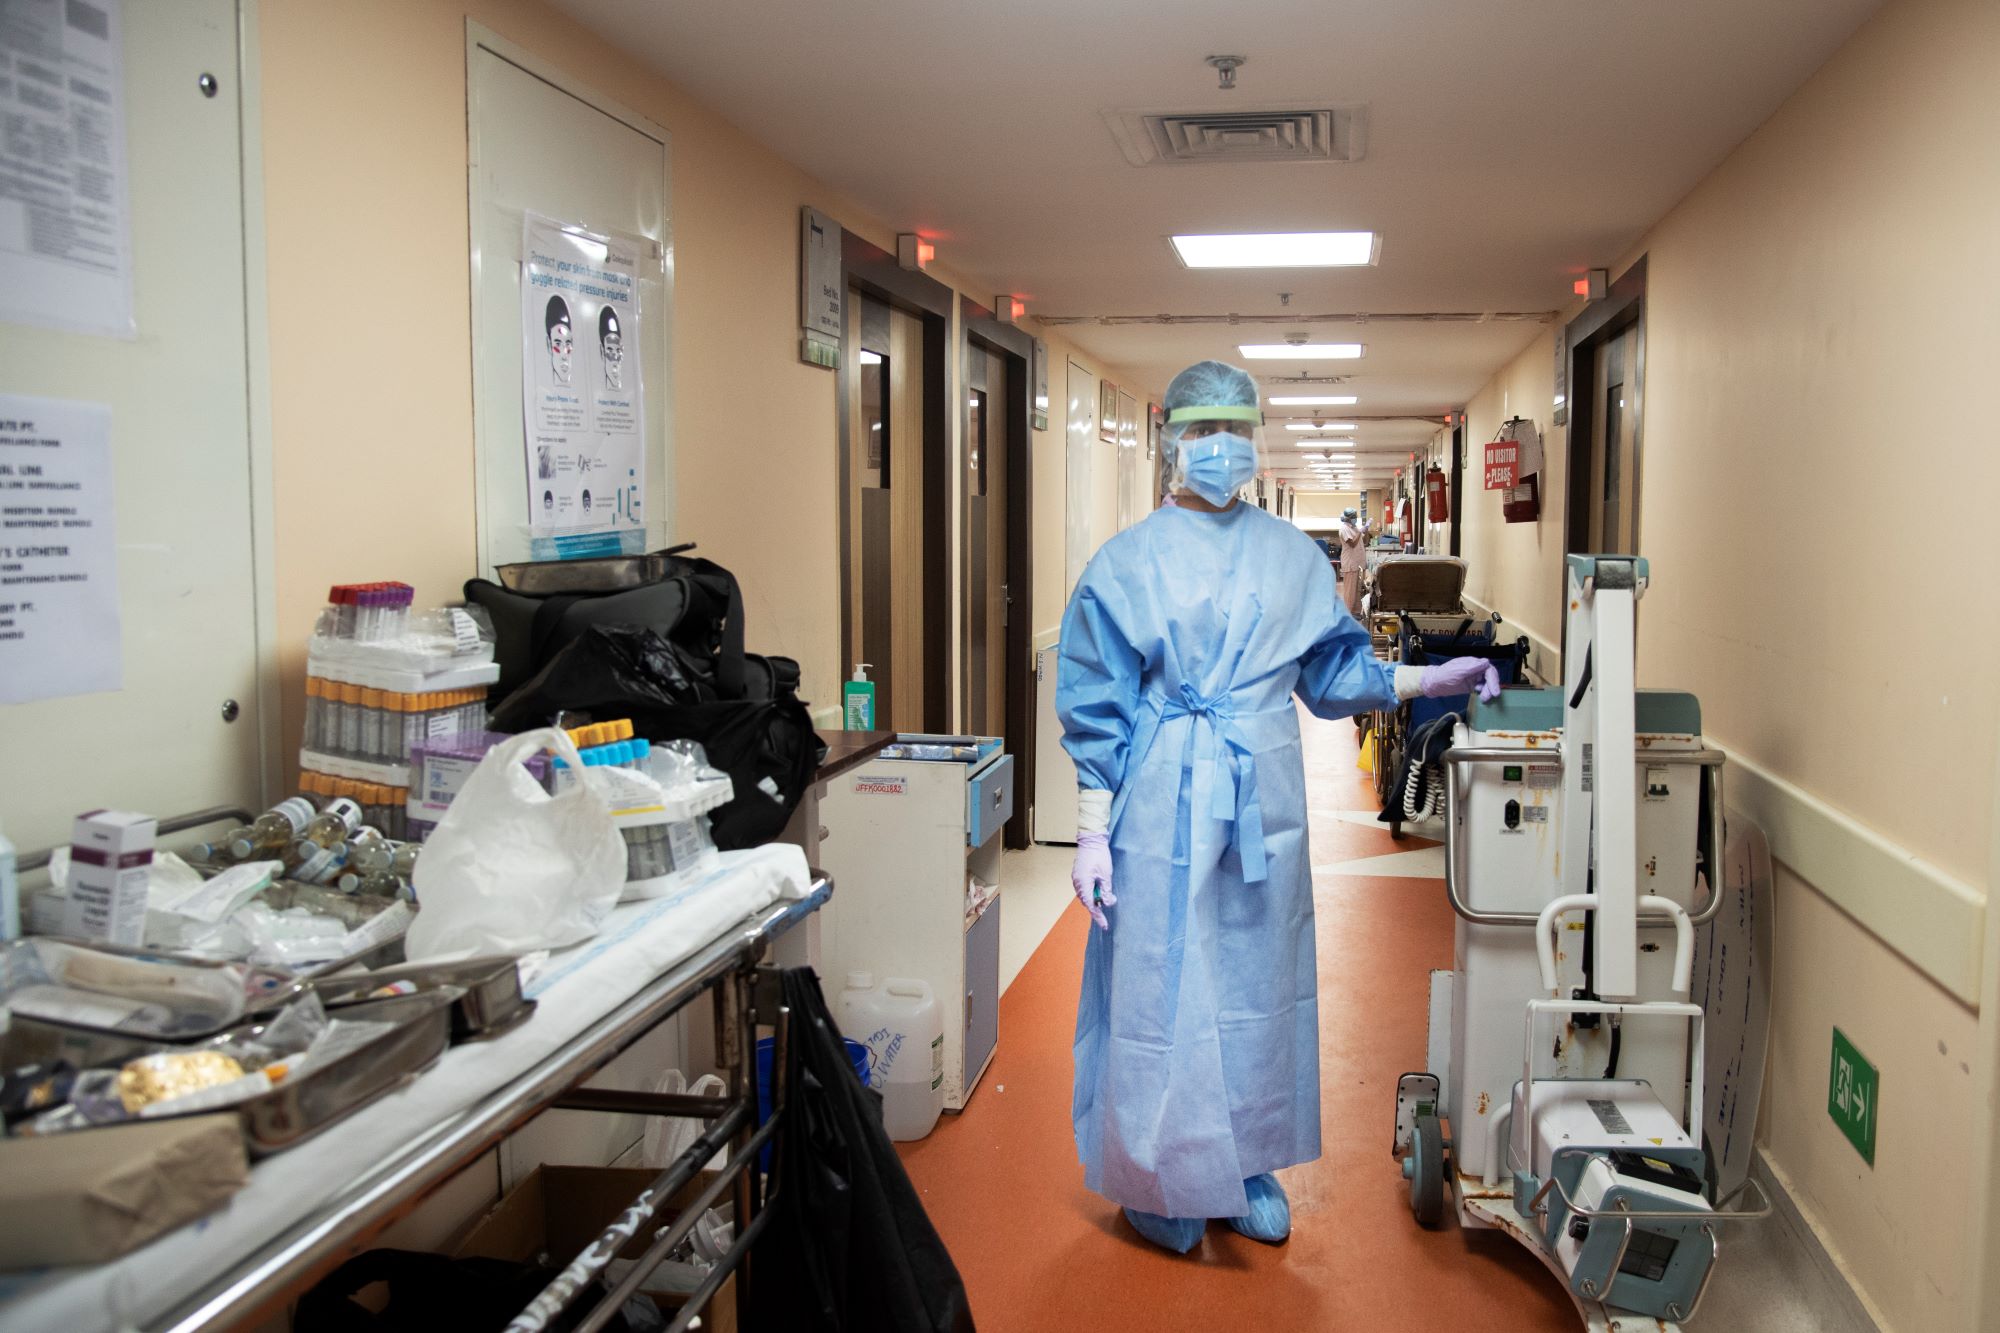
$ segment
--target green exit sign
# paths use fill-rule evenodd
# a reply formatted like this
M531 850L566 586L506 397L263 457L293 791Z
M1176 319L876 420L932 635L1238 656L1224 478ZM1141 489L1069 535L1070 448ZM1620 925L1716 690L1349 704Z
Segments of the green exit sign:
M1877 1125L1879 1117L1879 1072L1861 1053L1838 1027L1833 1028L1828 1111L1831 1118L1870 1166L1874 1164Z

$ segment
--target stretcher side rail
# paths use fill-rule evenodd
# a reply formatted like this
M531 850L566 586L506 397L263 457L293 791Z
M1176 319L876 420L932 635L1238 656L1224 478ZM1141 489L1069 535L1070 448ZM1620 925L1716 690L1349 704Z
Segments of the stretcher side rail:
M760 960L769 942L827 900L834 889L831 878L815 870L811 891L805 899L775 903L715 938L621 1003L552 1055L466 1109L449 1116L364 1172L330 1205L273 1237L263 1248L144 1328L172 1333L227 1327L270 1311L274 1303L301 1291L361 1248L406 1209L543 1111L574 1095L581 1102L595 1095L577 1088L658 1025L710 990L717 992L717 1056L730 1090L718 1119L663 1176L687 1168L682 1185L707 1156L692 1156L705 1142L709 1155L732 1143L732 1162L747 1165L782 1122L775 1112L764 1131L752 1134L756 1122L755 1039ZM731 1251L734 1267L761 1226L753 1193L754 1171L719 1173L716 1183L737 1189L739 1245ZM738 1284L738 1308L747 1310L749 1282ZM682 1313L690 1321L702 1306L692 1298ZM730 1275L718 1273L703 1301ZM661 1109L664 1114L694 1114L694 1108ZM689 1209L689 1226L701 1210Z
M1559 752L1486 747L1456 747L1445 752L1445 889L1454 913L1471 924L1533 928L1539 923L1538 912L1483 911L1467 905L1460 890L1461 873L1459 864L1462 842L1453 836L1458 824L1460 768L1476 764L1562 768ZM1710 922L1725 900L1714 878L1720 873L1721 855L1726 839L1722 767L1726 757L1719 749L1646 751L1644 762L1651 766L1701 766L1708 813L1702 840L1702 864L1710 877L1708 902L1688 916L1689 924L1697 929ZM1641 913L1640 926L1654 928L1673 926L1676 919L1665 914Z

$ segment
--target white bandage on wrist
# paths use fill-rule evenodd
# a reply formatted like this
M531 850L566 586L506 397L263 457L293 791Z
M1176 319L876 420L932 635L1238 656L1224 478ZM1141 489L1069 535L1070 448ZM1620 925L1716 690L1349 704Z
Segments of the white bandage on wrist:
M1113 794L1106 790L1078 788L1078 829L1079 835L1108 833Z
M1398 666L1394 668L1395 676L1394 684L1396 694L1399 700L1408 701L1422 696L1422 679L1425 668L1418 666Z

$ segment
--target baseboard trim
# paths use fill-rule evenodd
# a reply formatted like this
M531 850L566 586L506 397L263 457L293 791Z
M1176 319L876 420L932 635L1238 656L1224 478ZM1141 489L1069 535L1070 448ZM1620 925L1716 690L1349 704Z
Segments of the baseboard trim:
M1857 1329L1881 1333L1886 1327L1883 1318L1854 1279L1851 1272L1808 1213L1799 1205L1787 1174L1758 1147L1752 1159L1751 1174L1773 1202L1773 1215L1765 1225L1777 1225L1784 1228L1812 1263L1824 1286Z

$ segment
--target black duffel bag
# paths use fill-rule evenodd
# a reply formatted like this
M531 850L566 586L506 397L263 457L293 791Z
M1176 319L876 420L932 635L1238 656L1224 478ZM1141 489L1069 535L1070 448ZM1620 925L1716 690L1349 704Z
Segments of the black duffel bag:
M823 751L806 706L796 696L800 668L792 659L743 655L730 664L730 676L742 679L753 697L717 700L689 677L685 652L650 628L638 625L593 625L495 708L490 725L497 731L518 732L552 724L560 715L565 725L629 717L637 735L655 743L684 739L701 743L712 765L731 776L735 798L712 815L714 839L725 850L757 846L779 836L816 773Z
M731 571L708 560L683 554L683 547L642 558L655 574L645 583L599 591L580 590L543 593L521 591L482 579L470 579L464 587L465 601L486 608L495 629L495 658L502 672L494 694L505 698L547 665L563 649L595 625L639 625L653 630L671 645L703 700L757 697L752 682L746 681L743 604L739 585Z

